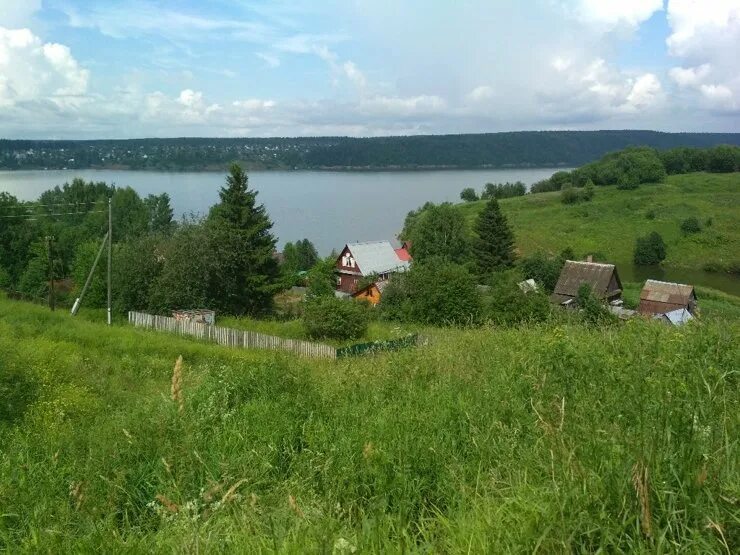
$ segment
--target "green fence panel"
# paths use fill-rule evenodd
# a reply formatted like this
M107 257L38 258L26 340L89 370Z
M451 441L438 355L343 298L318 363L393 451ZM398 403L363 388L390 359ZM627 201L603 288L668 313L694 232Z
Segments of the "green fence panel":
M391 340L386 340L356 344L337 349L336 354L337 358L359 356L376 352L397 350L414 346L418 343L418 334L412 334L402 338Z

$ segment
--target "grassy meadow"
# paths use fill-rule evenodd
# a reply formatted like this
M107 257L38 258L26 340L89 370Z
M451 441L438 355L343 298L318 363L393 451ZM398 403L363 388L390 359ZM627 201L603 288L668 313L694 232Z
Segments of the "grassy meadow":
M700 270L709 265L724 270L734 263L740 263L740 228L737 223L740 206L740 173L722 174L695 173L668 176L662 184L644 184L635 190L620 190L615 187L596 187L596 194L591 202L568 205L562 204L560 192L543 193L501 200L500 204L515 232L517 248L524 257L540 250L559 254L568 245L577 253L600 253L602 257L620 264L631 264L636 237L656 231L662 235L668 248L664 266ZM681 221L696 216L705 228L699 233L685 236L680 229ZM479 201L459 205L471 222L485 202Z
M279 353L232 350L164 334L99 323L0 298L0 551L21 552L424 552L431 553L562 552L567 551L732 553L740 548L739 357L737 320L695 322L681 329L640 321L595 330L567 320L522 329L423 330L430 340L428 347L336 362L303 360ZM171 397L173 365L180 354L185 359L176 390L182 393L183 409Z

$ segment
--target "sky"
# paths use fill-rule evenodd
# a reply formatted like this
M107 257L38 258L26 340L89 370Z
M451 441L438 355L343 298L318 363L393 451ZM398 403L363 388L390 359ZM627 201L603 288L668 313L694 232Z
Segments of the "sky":
M246 137L339 135L365 136L571 129L652 129L666 131L740 131L740 0L179 0L0 0L0 138Z

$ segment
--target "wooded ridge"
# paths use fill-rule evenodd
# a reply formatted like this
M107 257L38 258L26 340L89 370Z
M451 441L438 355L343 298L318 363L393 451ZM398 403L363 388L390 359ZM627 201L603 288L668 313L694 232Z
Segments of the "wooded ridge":
M533 167L560 167L577 166L599 158L609 152L633 145L643 145L661 149L683 146L707 147L719 144L740 145L740 133L668 133L639 130L605 130L601 131L523 131L479 134L431 135L363 138L339 137L259 138L168 138L91 140L73 141L0 139L0 169L75 169L98 168L156 170L223 170L233 161L240 161L249 169L315 169L362 170Z

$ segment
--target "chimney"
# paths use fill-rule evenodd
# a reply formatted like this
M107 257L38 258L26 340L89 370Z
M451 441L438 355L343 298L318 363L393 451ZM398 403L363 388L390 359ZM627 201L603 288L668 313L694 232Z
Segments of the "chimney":
M586 258L586 262L591 263L593 262L593 255L589 254Z

